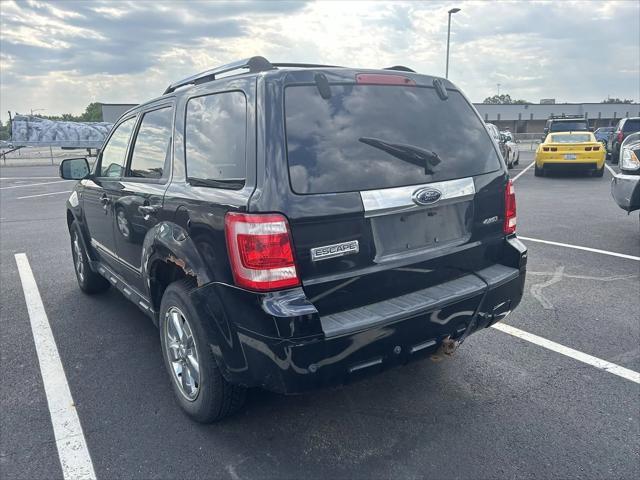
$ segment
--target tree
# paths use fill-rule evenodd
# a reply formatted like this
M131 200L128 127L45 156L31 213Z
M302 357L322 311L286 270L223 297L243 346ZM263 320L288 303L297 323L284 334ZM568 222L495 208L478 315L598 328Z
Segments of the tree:
M606 103L604 104L613 103L618 103L629 104L633 103L633 100L631 99L626 99L622 100L616 97L617 98L609 98L605 99L600 103Z
M487 97L483 102L485 104L529 104L532 103L525 100L520 99L516 100L512 100L509 94L503 94L501 95L495 95L491 97Z
M85 112L78 116L69 113L65 113L60 115L37 115L41 118L52 120L59 120L77 122L102 122L102 112L101 103L93 102L86 107Z
M9 122L8 120L6 125L3 124L1 120L0 121L0 140L8 140L10 137L9 131L10 125L9 127Z

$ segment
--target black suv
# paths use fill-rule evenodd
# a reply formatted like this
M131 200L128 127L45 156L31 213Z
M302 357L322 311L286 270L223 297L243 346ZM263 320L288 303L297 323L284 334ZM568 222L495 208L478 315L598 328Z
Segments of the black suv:
M629 118L624 118L619 121L613 133L609 137L607 145L607 156L613 164L617 164L619 162L620 148L626 137L633 133L640 132L640 117L631 117Z
M115 124L90 172L86 159L69 159L60 164L62 178L80 179L66 207L77 280L82 290L90 294L115 286L158 324L164 360L180 405L193 418L204 423L224 417L241 406L245 387L263 387L280 393L298 393L326 385L338 384L428 355L454 350L467 336L507 316L522 300L527 252L515 235L516 210L514 191L504 163L480 116L460 91L447 80L418 74L405 67L369 70L314 65L272 64L260 56L201 73L170 86L161 97L130 110Z
M585 131L591 131L587 121L582 115L562 115L558 116L550 116L546 123L543 132L542 141L543 143L549 133L563 132L576 131L574 132Z

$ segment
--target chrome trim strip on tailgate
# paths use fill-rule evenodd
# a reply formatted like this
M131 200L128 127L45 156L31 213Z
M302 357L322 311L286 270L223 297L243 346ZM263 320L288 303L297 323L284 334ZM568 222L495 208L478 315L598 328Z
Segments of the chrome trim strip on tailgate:
M473 198L475 194L475 185L472 177L446 181L398 187L384 189L360 191L366 218L382 215L438 206L456 201L460 201ZM415 192L426 187L437 190L442 194L438 202L425 206L417 205L412 198Z

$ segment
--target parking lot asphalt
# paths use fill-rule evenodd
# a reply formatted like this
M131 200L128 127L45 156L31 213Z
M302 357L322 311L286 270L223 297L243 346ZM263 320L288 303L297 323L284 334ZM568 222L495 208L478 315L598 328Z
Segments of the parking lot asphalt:
M98 479L127 478L420 478L640 478L640 384L491 328L470 337L451 359L413 363L354 384L292 397L252 389L246 407L237 415L211 427L195 424L180 412L162 363L158 332L147 317L114 290L92 297L80 293L73 271L64 208L72 182L56 182L56 167L0 167L0 413L0 478L63 478L15 254L25 253L32 268L61 359ZM525 240L530 252L525 298L504 323L636 372L640 371L640 261ZM524 237L598 249L640 257L639 213L627 216L610 197L610 171L602 178L573 175L538 178L533 175L531 152L523 152L520 165L513 170L518 204L518 234Z

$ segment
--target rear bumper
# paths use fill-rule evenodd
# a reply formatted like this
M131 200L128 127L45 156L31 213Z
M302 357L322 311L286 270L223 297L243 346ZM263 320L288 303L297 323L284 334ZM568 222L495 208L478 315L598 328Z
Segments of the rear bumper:
M197 289L192 295L201 314L212 316L211 324L216 342L210 346L228 381L248 386L258 386L281 393L294 394L332 385L347 383L360 377L434 353L446 337L459 338L489 326L505 317L519 304L523 294L527 256L526 247L515 237L508 240L510 253L507 262L512 266L496 265L435 287L366 307L322 318L312 312L313 307L302 298L279 298L280 303L265 304L265 299L246 297L248 293L228 286L207 286ZM245 319L251 310L255 322L274 322L273 315L282 315L274 321L279 335L264 335L226 319L224 303L228 303L230 295L239 297L237 316ZM309 326L304 337L291 336L291 331L285 331L288 324L304 325L306 320ZM226 302L216 303L223 296L227 296Z
M537 155L535 160L538 168L565 170L577 169L581 169L585 170L590 169L599 169L603 168L605 162L606 152L602 151L603 152L577 154L575 159L571 160L565 159L562 153L556 155L547 153Z
M543 168L547 171L586 171L599 170L604 168L604 160L600 162L569 161L563 162L542 162L538 163L538 168Z
M617 204L623 209L629 212L640 209L640 175L636 175L618 174L612 179L611 188L612 195Z

